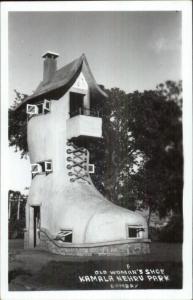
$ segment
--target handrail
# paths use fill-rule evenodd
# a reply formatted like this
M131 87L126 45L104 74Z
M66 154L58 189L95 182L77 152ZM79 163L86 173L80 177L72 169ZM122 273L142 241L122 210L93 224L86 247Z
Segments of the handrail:
M101 112L97 110L91 110L86 108L80 107L79 108L69 113L71 118L78 115L92 116L95 117L101 117Z
M65 246L61 246L56 243L55 240L56 239L51 238L47 233L47 232L41 229L40 228L40 232L44 233L47 237L49 241L50 241L56 246L59 248L65 248ZM40 239L42 242L41 236Z

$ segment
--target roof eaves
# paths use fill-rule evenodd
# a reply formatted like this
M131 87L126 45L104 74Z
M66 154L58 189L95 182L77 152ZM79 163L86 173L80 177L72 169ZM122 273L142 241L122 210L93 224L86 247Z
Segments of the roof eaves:
M43 85L45 84L41 81L35 92L31 95L25 98L25 100L19 105L14 109L17 110L26 103L31 100L34 100L48 93L56 91L61 88L64 87L64 93L72 86L75 81L80 73L83 67L83 64L85 64L87 76L90 82L91 86L91 88L99 94L106 98L109 96L100 88L96 82L94 77L91 71L87 60L85 54L82 54L79 58L75 60L61 68L56 71L52 81L47 84ZM71 73L71 77L62 77L61 75L65 74L66 73ZM59 80L60 76L61 76L62 80Z
M90 67L86 58L85 54L82 54L82 56L83 62L84 62L88 72L88 74L92 82L93 87L98 91L98 93L102 95L103 97L108 98L108 96L100 87L97 83L91 71Z

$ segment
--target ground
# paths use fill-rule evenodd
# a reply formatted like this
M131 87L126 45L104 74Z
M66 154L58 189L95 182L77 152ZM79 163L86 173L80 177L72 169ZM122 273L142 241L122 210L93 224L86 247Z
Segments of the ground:
M59 290L92 289L129 289L133 288L137 289L144 288L182 288L182 244L156 243L151 243L151 254L145 255L121 257L70 257L53 254L39 249L33 250L23 250L23 240L10 240L9 245L9 289L12 291Z

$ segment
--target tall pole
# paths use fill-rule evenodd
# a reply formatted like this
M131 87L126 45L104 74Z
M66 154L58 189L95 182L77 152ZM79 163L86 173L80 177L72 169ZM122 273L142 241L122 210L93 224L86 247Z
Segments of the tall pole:
M19 220L20 214L20 206L21 196L19 195L18 199L17 212L17 220Z
M10 221L11 211L11 199L8 199L8 217Z

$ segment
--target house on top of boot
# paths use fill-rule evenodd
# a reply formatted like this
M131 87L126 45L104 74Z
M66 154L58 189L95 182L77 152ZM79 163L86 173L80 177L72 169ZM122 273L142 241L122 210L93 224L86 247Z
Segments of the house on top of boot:
M146 220L139 214L110 203L95 187L89 174L95 171L94 165L90 164L88 147L90 140L102 139L102 119L100 113L101 104L107 96L103 89L96 83L84 54L67 65L57 70L57 61L58 53L48 52L43 55L44 64L43 79L34 93L26 98L16 109L19 113L21 109L26 109L28 122L27 127L27 140L31 165L32 181L26 208L26 218L25 247L29 248L40 247L45 248L53 252L68 255L124 255L148 253L149 249L148 231Z

